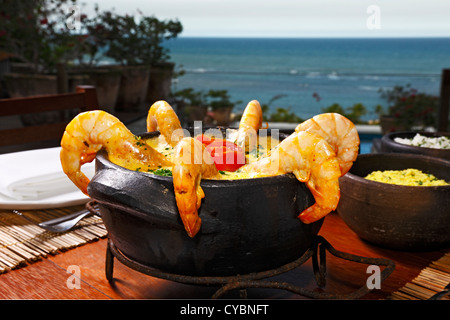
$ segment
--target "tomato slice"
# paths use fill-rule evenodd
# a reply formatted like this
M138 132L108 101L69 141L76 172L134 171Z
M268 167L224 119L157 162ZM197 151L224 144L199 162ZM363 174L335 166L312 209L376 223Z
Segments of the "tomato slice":
M202 134L203 135L199 135L195 138L204 144L206 146L213 142L215 139L216 141L215 137Z
M229 171L233 172L235 171L245 164L245 154L242 148L235 144L229 141L222 139L217 139L203 136L199 136L201 140L205 145L207 151L209 152L215 163L217 170L224 171Z

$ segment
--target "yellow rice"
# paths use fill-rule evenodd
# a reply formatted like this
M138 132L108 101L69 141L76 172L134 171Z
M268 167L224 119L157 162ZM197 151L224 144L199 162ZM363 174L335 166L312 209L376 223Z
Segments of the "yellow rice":
M409 186L438 186L449 185L445 180L439 179L433 175L425 173L419 170L410 168L403 170L395 170L375 171L366 176L365 178L371 180L386 183Z

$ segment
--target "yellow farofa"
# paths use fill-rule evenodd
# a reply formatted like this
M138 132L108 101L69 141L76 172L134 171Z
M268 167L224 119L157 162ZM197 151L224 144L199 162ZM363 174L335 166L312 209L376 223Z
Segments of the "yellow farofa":
M434 176L435 175L425 173L417 169L410 168L403 170L395 170L375 171L371 173L365 177L366 179L379 182L399 185L412 186L439 186L450 185L445 180L439 179Z

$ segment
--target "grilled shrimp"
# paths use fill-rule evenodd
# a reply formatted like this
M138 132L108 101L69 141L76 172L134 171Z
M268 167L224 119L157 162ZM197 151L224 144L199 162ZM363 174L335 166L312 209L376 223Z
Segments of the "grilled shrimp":
M349 119L337 113L326 113L317 115L310 119L298 125L295 130L296 132L305 131L316 133L324 138L331 146L334 150L340 165L342 175L348 172L357 157L360 141L356 127Z
M257 142L258 131L261 127L263 118L261 106L257 100L251 100L247 105L241 118L239 126L236 140L236 144L243 148L245 150L251 151L256 148Z
M198 210L201 205L201 201L205 196L200 184L202 178L213 178L220 179L220 175L215 166L213 160L201 142L194 138L186 137L181 140L175 148L174 159L174 164L172 172L175 196L179 212L186 231L190 237L194 237L198 232L201 226L201 219L198 215Z
M166 101L161 100L156 102L150 107L147 118L147 131L150 132L154 131L159 130L161 134L165 137L166 141L173 147L183 138L184 134L181 124L177 115L173 109Z
M141 166L148 168L171 165L172 163L166 160L164 156L149 146L139 141L137 137L133 135L119 119L104 111L97 110L80 113L67 125L61 141L61 148L60 158L63 170L70 179L81 191L87 195L87 187L89 180L81 170L81 166L86 163L91 162L95 157L97 152L102 149L107 150L110 160L124 167L136 169Z
M305 223L311 223L320 219L336 208L340 198L340 192L338 179L341 175L339 163L332 148L323 138L316 134L304 131L295 132L281 142L278 146L271 150L270 154L261 158L256 161L241 168L241 170L249 174L254 177L271 176L289 173L293 173L300 182L304 182L313 195L316 202L311 206L299 214L300 220Z

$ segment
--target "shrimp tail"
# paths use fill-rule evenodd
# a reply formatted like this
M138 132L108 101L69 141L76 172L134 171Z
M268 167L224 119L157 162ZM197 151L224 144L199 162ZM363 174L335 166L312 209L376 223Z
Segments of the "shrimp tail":
M165 138L168 143L174 147L180 140L183 136L184 132L182 129L180 121L177 115L171 106L164 100L159 100L161 101L157 101L150 107L147 118L147 131L150 132L158 130Z
M304 182L315 199L315 203L300 213L298 217L303 223L311 223L322 218L336 208L340 198L339 184L338 180L341 175L340 166L333 150L326 140L317 134L311 132L302 131L295 132L281 142L268 157L261 158L257 161L240 168L244 172L255 172L261 176L270 176L287 173L293 173L300 182Z
M61 146L60 159L62 168L64 172L68 177L84 194L88 195L87 188L90 181L80 169L85 163L90 162L94 159L98 151L102 149L106 150L111 161L122 166L135 169L142 166L155 167L160 166L173 165L170 161L166 160L164 156L154 149L138 140L126 127L121 121L112 115L102 110L95 110L82 113L73 118L66 127L61 140Z
M320 206L320 205L316 203L306 209L301 213L300 213L298 217L303 223L308 224L315 222L319 220L325 216L330 212L329 208L325 208Z
M313 186L310 179L307 183L308 188L313 196L316 202L311 206L306 209L299 214L298 217L303 223L308 224L319 220L325 216L332 211L336 209L340 198L340 193L339 186L335 180L328 181L324 183L320 188ZM333 193L329 194L324 193L322 190L335 190Z
M239 126L236 140L236 144L243 148L245 150L251 151L256 148L257 142L258 131L262 126L263 115L261 106L257 100L251 100L247 105L241 118Z
M176 146L174 156L174 164L172 172L175 195L177 205L180 216L188 236L193 237L199 232L201 225L201 219L197 213L201 205L202 200L205 196L204 192L200 185L202 177L220 179L220 175L215 166L213 160L201 142L196 139L185 137Z
M201 219L198 214L198 211L201 205L201 202L204 197L204 193L198 182L199 175L195 176L193 185L191 179L184 179L179 177L192 177L193 172L185 172L187 171L185 167L181 165L175 165L173 169L175 196L178 209L181 219L187 233L190 237L194 237L200 229L201 225Z
M71 153L66 149L62 147L60 154L60 159L62 166L63 170L68 176L71 181L86 195L88 195L87 188L90 181L86 176L80 169L83 164L91 161L78 161L74 159Z

